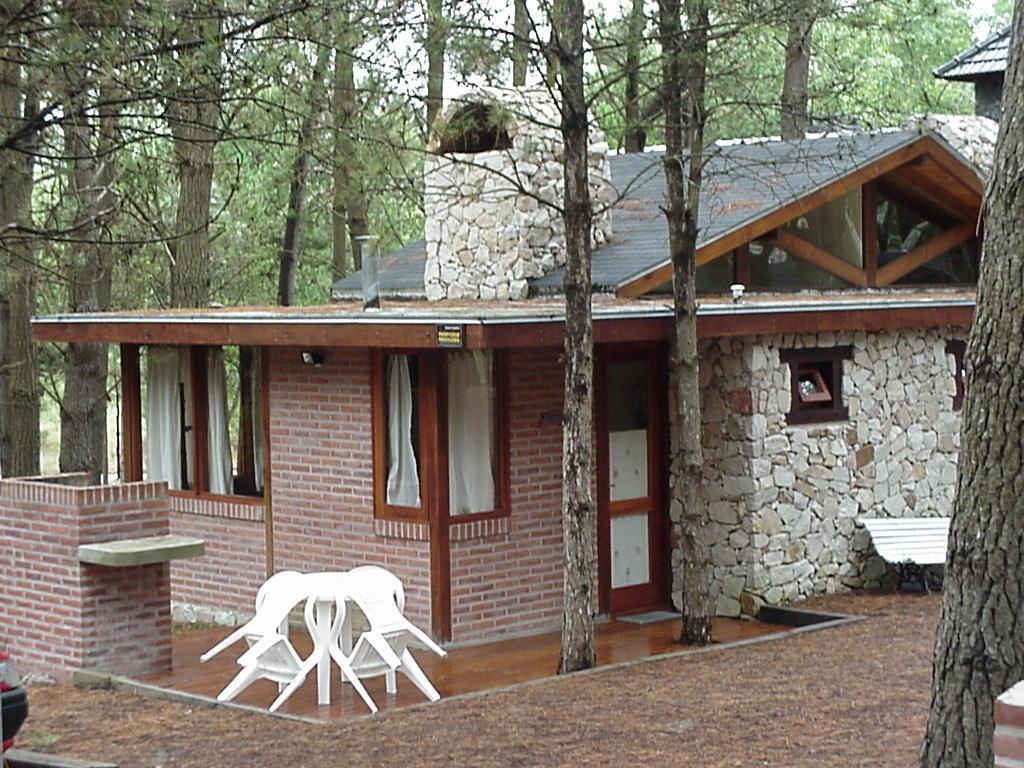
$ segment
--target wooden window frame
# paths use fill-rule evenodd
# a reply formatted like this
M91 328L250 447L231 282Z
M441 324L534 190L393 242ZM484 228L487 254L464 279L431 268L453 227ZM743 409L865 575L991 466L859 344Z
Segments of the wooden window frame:
M374 350L371 359L371 400L374 512L376 518L393 520L426 522L430 516L431 482L435 472L431 466L437 434L437 383L432 356L422 350L408 349ZM405 355L416 358L418 375L417 412L419 420L417 469L420 487L420 507L410 507L387 503L387 453L386 374L385 367L387 358L393 355Z
M964 359L966 351L966 340L962 339L953 339L948 341L945 347L945 352L954 357L954 378L956 390L952 400L952 407L954 411L959 411L962 409L965 395L964 364Z
M169 497L194 498L255 506L265 506L269 497L268 457L270 448L269 429L268 370L266 348L257 347L264 358L261 368L262 419L264 426L264 486L262 494L216 494L209 491L208 447L209 443L208 414L208 373L206 364L208 345L187 345L190 357L190 378L192 390L192 428L188 434L193 450L193 487L189 489L168 489ZM124 407L122 416L124 441L124 482L138 482L143 480L143 461L144 443L142 431L142 390L140 358L141 345L122 344L121 349L122 383Z
M852 359L852 347L848 345L841 346L789 349L780 350L780 361L789 365L791 400L790 410L786 416L786 423L792 425L846 421L849 417L848 407L843 403L843 361ZM824 405L820 402L806 401L800 396L798 383L801 373L805 371L811 367L822 379L831 396L828 400L832 405Z
M447 413L447 352L409 349L374 350L371 357L371 395L374 514L375 518L413 522L438 522L446 528L450 525L510 516L510 484L509 393L507 358L500 351L494 350L495 420L495 497L496 505L493 510L455 516L450 515L449 496ZM420 483L420 507L404 507L386 503L387 457L387 422L385 404L385 363L388 356L402 354L416 357L419 371L419 447L418 468Z
M450 523L459 524L475 521L501 518L509 516L511 508L510 477L509 403L508 399L509 389L508 369L506 356L498 350L490 350L493 355L493 371L495 394L495 452L494 460L497 464L495 475L495 508L488 511L451 516L449 507ZM447 406L447 367L441 365L444 384L440 412L444 435L444 449L439 455L438 468L446 490L444 498L448 498L449 473L447 443L447 425L448 421ZM447 354L442 357L447 362Z

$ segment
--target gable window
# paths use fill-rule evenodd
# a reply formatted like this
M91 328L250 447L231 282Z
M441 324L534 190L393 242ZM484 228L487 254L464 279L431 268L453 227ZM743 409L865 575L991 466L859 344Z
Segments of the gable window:
M920 197L914 201L883 192L878 195L877 218L878 266L884 267L897 261L902 257L936 240L958 222ZM926 261L895 280L894 285L957 285L961 284L972 285L977 284L980 264L980 239L971 237L938 251Z
M750 290L785 291L808 289L843 289L851 286L849 275L863 267L862 202L858 188L797 217L780 228L750 243Z
M952 402L953 411L958 411L962 409L965 392L965 380L964 359L966 348L966 342L962 339L954 339L947 342L945 349L946 353L953 356L954 360L954 372L955 392Z
M843 373L843 360L852 359L852 351L850 346L839 347L788 349L780 350L780 360L790 366L791 408L786 418L788 424L801 424L847 420L848 408L844 405L842 395Z

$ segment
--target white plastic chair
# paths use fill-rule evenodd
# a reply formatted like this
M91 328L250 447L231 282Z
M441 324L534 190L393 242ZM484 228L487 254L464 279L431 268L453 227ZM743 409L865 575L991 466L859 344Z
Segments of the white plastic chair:
M250 642L250 648L237 661L243 668L216 698L220 701L230 701L258 679L266 679L278 683L280 693L268 709L271 713L279 709L305 681L310 671L316 667L322 656L324 638L318 633L312 632L313 648L306 660L300 657L287 637L277 632L274 626L270 631L260 636L247 635L246 640ZM327 639L327 643L336 643L344 620L345 604L343 600L337 600L335 617ZM316 594L306 598L304 612L307 626L315 626ZM263 605L277 601L277 595L268 595ZM287 602L289 598L284 598L281 603Z
M281 616L278 626L280 634L288 636L288 617L292 609L308 596L300 587L308 575L295 571L282 571L273 575L259 588L255 601L256 614L247 622L237 628L207 652L201 655L200 660L205 663L235 643L248 636L259 634L264 630L269 620L266 614L261 616L261 609L270 594L276 597L268 607L268 611Z
M358 606L366 618L369 628L361 634L350 653L336 641L330 645L331 655L342 670L342 680L351 682L372 712L377 712L378 708L361 683L361 679L382 675L386 676L386 690L391 695L397 691L395 671L400 671L431 701L439 700L440 696L411 654L408 645L414 637L430 650L442 657L448 655L429 636L409 621L402 613L404 606L404 590L400 580L386 569L373 566L365 566L351 570L343 581L339 601L350 600Z

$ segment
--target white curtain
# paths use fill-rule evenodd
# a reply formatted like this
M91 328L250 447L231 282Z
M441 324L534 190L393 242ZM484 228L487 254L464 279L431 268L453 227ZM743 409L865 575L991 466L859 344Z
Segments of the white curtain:
M233 493L233 470L228 421L228 410L226 372L223 350L219 347L208 349L207 379L208 387L208 440L209 462L209 489L211 493L224 495Z
M258 492L262 492L264 485L263 467L264 459L263 451L264 447L262 387L262 352L256 348L252 355L251 378L252 404L252 425L255 486Z
M165 480L171 489L181 489L181 408L179 384L179 352L177 348L159 347L147 347L147 433L146 437L147 457L147 480Z
M494 410L493 369L491 354L480 352L458 352L448 356L448 449L450 514L454 516L489 511L495 509L495 489L493 468Z
M389 464L387 483L387 503L407 507L420 507L418 468L412 442L413 395L409 370L409 364L407 355L392 355L387 358L388 411L387 415Z

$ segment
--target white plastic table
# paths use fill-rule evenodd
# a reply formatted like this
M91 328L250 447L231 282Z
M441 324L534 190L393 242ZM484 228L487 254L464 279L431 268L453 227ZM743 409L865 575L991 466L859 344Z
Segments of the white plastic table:
M311 634L316 633L319 642L320 656L317 662L317 677L318 705L327 705L331 704L330 691L330 684L332 661L330 652L332 617L333 610L337 600L337 592L329 590L329 584L315 594L315 626L307 627ZM352 652L352 611L346 610L340 633L342 651L347 654Z

